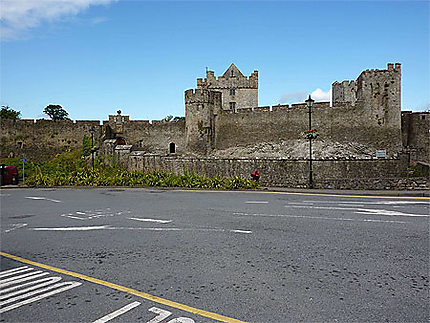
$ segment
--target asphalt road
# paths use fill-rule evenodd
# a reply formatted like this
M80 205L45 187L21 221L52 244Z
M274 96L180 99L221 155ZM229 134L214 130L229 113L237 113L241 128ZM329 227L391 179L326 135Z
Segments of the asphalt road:
M1 194L1 225L0 322L107 322L160 322L181 323L226 321L267 322L349 322L354 321L429 322L429 198L379 198L278 193L181 191L134 189L2 189ZM55 272L59 268L73 273ZM13 256L22 257L21 261L13 260ZM40 269L41 264L51 266Z

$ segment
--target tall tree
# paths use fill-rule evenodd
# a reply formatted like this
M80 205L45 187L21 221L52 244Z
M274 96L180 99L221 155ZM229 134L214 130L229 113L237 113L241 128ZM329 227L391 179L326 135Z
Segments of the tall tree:
M68 112L64 109L63 109L61 105L49 105L42 111L46 114L53 120L55 121L58 120L69 120L68 116Z
M0 113L0 118L3 119L9 119L16 120L20 118L20 116L21 112L13 109L8 106L2 106Z

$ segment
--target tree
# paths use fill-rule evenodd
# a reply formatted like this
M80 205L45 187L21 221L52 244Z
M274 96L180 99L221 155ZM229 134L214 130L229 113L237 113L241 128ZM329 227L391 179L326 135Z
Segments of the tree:
M68 116L68 112L59 105L49 105L42 111L46 114L53 120L55 121L58 120L69 120Z
M170 122L173 118L173 116L171 115L167 115L169 116L166 116L163 120L167 122Z
M0 113L0 118L3 119L9 119L16 120L20 118L21 111L16 111L11 108L8 106L2 106Z

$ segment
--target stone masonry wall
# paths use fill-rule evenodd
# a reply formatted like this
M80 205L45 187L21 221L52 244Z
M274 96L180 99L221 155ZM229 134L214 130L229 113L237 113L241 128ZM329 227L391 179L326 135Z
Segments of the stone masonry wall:
M261 185L268 186L307 188L309 177L308 162L304 160L266 159L228 159L206 158L189 158L167 157L155 155L146 155L140 152L130 152L128 159L122 154L125 148L121 147L117 158L122 161L122 166L130 170L147 172L156 171L165 171L180 174L187 172L208 176L241 176L249 179L252 171L257 167L261 173ZM403 154L400 159L380 160L317 160L313 162L315 188L350 189L405 189L409 188L422 189L429 188L429 179L415 179L411 181L407 179L407 159Z
M263 142L278 142L284 140L301 138L300 133L308 128L308 110L304 103L290 106L260 107L252 110L248 109L235 114L222 112L215 119L216 132L216 149L224 149L233 146L245 146ZM312 127L317 128L320 134L318 140L329 140L347 143L351 142L364 144L373 149L386 149L388 156L392 157L402 151L400 124L388 121L383 124L379 124L377 119L366 109L346 104L342 106L330 107L328 102L317 102L312 109Z
M69 148L77 148L82 147L82 140L84 135L91 137L90 129L93 125L96 130L94 137L96 144L101 135L102 128L99 121L78 120L74 122L70 120L64 120L56 121L40 119L39 120L27 119L22 120L0 120L0 153L1 157L8 157L9 155L18 156L24 155L28 158L39 160L59 153Z
M347 102L354 106L356 101L357 84L354 80L350 81L345 80L340 83L336 81L332 85L332 98L333 102L338 102L342 104L343 104Z
M254 71L249 77L244 76L234 64L231 64L229 68L224 73L221 77L216 78L213 71L207 71L205 80L201 78L197 79L197 89L209 89L222 93L222 110L232 110L230 103L234 102L235 106L234 110L238 110L246 108L258 107L258 71ZM234 89L234 93L230 91Z
M418 112L404 111L402 114L402 141L406 151L410 153L410 158L412 163L418 162L418 161L430 164L430 112Z
M51 157L58 153L62 152L69 148L81 148L83 136L91 137L90 129L93 125L96 130L94 136L95 144L99 145L104 132L105 128L109 121L104 121L102 127L99 121L94 121L78 120L74 122L70 120L64 120L56 121L40 119L37 120L29 119L15 121L11 120L0 120L0 157L16 156L25 156L29 159L38 160ZM149 151L161 154L168 154L170 143L174 143L179 154L185 151L185 121L166 122L164 121L153 120L151 124L149 120L128 120L128 116L125 116L126 120L123 124L123 135L126 139L127 143L133 145L134 149Z
M185 121L174 121L170 122L153 120L151 124L149 120L130 120L123 123L122 134L128 144L132 145L134 149L146 151L161 154L165 154L169 153L169 147L170 143L174 143L176 148L176 152L180 154L186 151L185 132ZM103 125L109 124L106 120Z

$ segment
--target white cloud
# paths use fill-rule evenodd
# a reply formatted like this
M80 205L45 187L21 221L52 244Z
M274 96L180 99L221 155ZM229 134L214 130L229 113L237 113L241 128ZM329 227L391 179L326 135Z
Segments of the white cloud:
M303 91L297 91L293 92L289 92L282 95L280 99L280 103L302 103L307 99L309 94L307 92ZM312 92L311 95L312 99L316 101L330 101L331 103L331 89L325 93L322 89L318 88Z
M279 104L280 103L285 103L296 102L300 102L305 100L307 96L307 93L303 91L294 91L296 92L291 92L285 93L281 96Z
M316 90L311 93L311 97L316 101L331 101L331 89L325 93L322 89L318 88Z
M1 0L0 21L0 30L1 40L15 39L19 33L37 26L43 21L54 21L63 17L76 15L93 5L107 4L118 0Z

